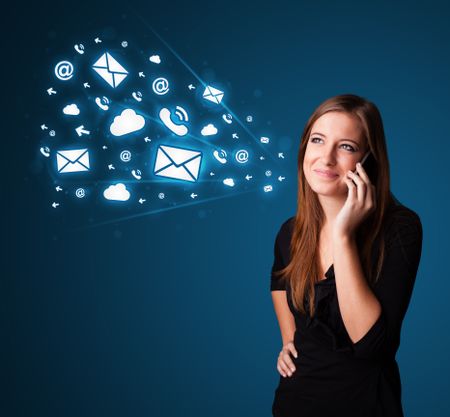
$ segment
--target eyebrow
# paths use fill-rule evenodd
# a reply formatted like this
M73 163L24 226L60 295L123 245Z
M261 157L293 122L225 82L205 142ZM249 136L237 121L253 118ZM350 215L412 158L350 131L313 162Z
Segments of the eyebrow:
M355 140L343 138L344 139L340 139L340 141L349 141L354 143L359 146L360 146L359 142L355 141ZM319 135L325 137L327 137L323 134L318 132L314 132L309 136L315 135Z

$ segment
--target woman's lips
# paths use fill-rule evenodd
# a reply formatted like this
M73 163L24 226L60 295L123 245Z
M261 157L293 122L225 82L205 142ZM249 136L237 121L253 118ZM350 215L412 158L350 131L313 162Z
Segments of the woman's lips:
M318 170L314 170L315 173L324 178L333 179L338 177L338 175L336 174L332 174L323 172Z

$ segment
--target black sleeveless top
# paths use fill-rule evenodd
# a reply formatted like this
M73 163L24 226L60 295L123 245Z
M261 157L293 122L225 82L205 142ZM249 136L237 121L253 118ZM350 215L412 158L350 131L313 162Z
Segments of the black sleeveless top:
M341 317L337 297L333 265L326 271L325 278L315 284L315 316L309 318L307 298L305 302L306 316L295 309L290 299L290 287L272 273L288 265L290 258L290 243L294 218L288 219L281 227L276 237L271 280L271 291L285 290L289 307L294 316L296 325L294 344L298 353L298 358L292 357L296 368L292 376L280 377L272 408L273 415L277 417L323 417L340 415L348 417L402 417L401 384L399 371L395 356L400 343L401 326L410 301L421 255L422 245L422 225L419 217L415 212L400 204L390 205L385 220L385 257L380 277L372 290L382 306L382 314L360 341L353 343L348 335ZM377 259L378 244L374 244L372 255L373 268Z

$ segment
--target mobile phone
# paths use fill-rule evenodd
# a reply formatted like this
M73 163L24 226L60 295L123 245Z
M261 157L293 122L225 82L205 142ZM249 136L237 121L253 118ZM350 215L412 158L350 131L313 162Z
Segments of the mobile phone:
M370 149L364 156L360 162L362 166L363 164L364 166L364 163L368 157L371 152Z
M360 162L369 177L370 181L375 184L377 177L378 173L377 164L375 159L371 151L370 150L366 152L366 153ZM357 174L357 169L353 172Z

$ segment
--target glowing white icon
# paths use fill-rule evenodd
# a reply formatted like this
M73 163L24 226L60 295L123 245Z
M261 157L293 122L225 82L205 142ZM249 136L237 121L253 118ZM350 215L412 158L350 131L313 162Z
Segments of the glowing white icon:
M142 178L142 174L140 170L139 169L135 170L133 169L131 172L131 173L135 179L140 180Z
M228 124L231 124L232 123L232 119L233 119L231 114L223 114L222 117L224 121Z
M270 177L272 175L272 171L268 170L265 171L265 176Z
M201 131L201 135L205 136L209 136L216 135L218 131L218 130L213 124L209 124L205 126L204 126Z
M247 150L243 149L239 150L238 150L235 155L235 158L237 162L242 164L248 162L249 154Z
M89 155L88 149L74 149L72 150L65 150L57 151L57 164L58 172L60 173L81 172L90 170L90 166Z
M80 54L84 54L84 45L82 44L75 44L74 47L75 51Z
M76 197L80 198L84 198L86 194L84 189L82 188L78 188L75 192Z
M129 162L131 159L131 152L129 150L125 150L120 153L120 159L124 162Z
M67 115L79 115L80 113L80 111L76 104L67 104L63 109L63 113Z
M268 144L270 142L270 138L266 137L261 137L260 140L261 143Z
M162 108L159 113L159 116L164 125L168 128L174 133L179 136L183 136L188 133L188 129L186 125L181 123L186 122L189 120L187 112L180 106L176 106L176 109L174 113L174 117L173 118L169 108ZM173 120L175 116L178 119L176 124Z
M122 47L125 48L128 46L128 42L126 41L122 41L121 44Z
M203 94L203 98L219 105L222 100L224 95L224 92L211 86L207 86L204 91Z
M111 86L115 88L127 77L128 71L114 58L107 51L94 63L92 68Z
M79 137L81 137L83 135L89 135L90 133L90 131L86 129L85 129L84 125L81 125L74 129Z
M253 117L250 115L249 114L246 118L246 120L249 124L250 123L253 121Z
M145 120L143 116L137 114L133 109L128 108L123 110L120 115L115 117L113 122L110 127L110 132L115 136L122 136L142 129L145 125Z
M141 102L142 100L142 93L139 91L135 92L134 93L133 91L132 96L136 101Z
M159 176L193 182L197 181L202 159L202 152L194 150L163 145L159 145L154 167L154 174Z
M149 57L149 61L156 64L160 64L161 63L161 59L159 55L153 55Z
M233 187L235 184L234 179L232 178L227 178L223 180L223 184L229 186L229 187Z
M263 188L264 192L271 192L273 189L272 185L265 185Z
M45 147L41 147L40 149L40 153L44 156L48 158L50 155L50 150L46 145Z
M159 199L164 199L165 198L165 194L163 193L159 193L158 196Z
M152 88L155 93L159 95L165 95L169 90L169 83L167 79L161 77L156 79L155 79L152 84Z
M98 97L96 97L95 102L101 110L107 111L109 108L109 104L110 102L108 98L104 96L102 98Z
M104 190L103 194L104 198L108 200L119 201L127 201L130 197L130 193L126 188L126 186L122 183L118 183L114 185L110 185L107 189Z
M227 158L227 154L225 150L221 149L219 150L215 150L213 151L213 155L217 161L218 161L222 164L225 164L227 161L226 156Z
M72 78L74 70L74 68L72 64L68 61L60 61L55 67L55 74L57 78L63 81L66 81Z

